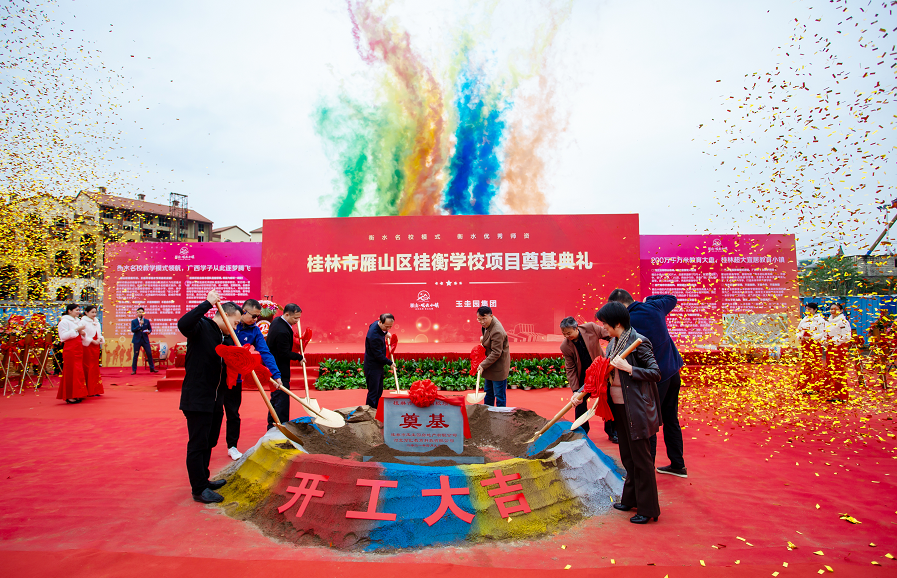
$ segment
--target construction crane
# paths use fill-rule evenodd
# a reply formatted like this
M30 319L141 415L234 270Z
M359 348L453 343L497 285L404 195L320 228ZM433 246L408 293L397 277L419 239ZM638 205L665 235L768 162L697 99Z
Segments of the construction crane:
M870 257L875 248L880 244L889 231L897 221L897 215L895 215L889 222L885 229L869 248L865 256ZM890 204L881 205L877 207L880 210L897 209L897 199L893 199Z

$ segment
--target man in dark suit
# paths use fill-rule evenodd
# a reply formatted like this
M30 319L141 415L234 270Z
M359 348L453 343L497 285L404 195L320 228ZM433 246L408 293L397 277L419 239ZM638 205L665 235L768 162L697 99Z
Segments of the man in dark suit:
M388 312L380 315L379 319L370 325L365 340L365 349L363 363L363 370L368 391L365 402L368 406L376 409L382 396L385 367L390 367L394 363L387 357L385 337L392 327L395 321L394 316Z
M185 358L185 376L182 384L179 409L183 412L187 421L188 437L186 463L193 499L202 503L222 502L224 498L215 490L226 484L224 480L210 481L209 463L212 450L217 444L222 423L224 392L227 388L227 373L224 361L216 351L217 344L234 345L227 328L227 320L232 327L239 320L241 312L238 306L232 302L221 305L228 320L217 314L211 319L205 316L221 299L215 290L209 292L207 299L178 320L178 329L187 339L187 348Z
M629 313L632 328L649 339L652 345L661 376L657 385L662 422L664 442L671 465L657 468L656 472L686 478L687 474L683 456L683 441L678 416L678 401L681 384L680 371L683 361L669 333L666 322L666 316L676 307L677 299L674 295L649 295L644 302L634 301L630 293L622 289L615 289L609 297L609 301L616 301L626 306ZM652 458L656 456L656 434L651 439L651 448Z
M132 375L136 374L139 355L141 349L143 349L150 368L150 373L156 373L152 356L149 338L149 335L152 331L150 321L144 317L144 308L140 306L137 310L137 317L131 321L132 342L134 350L132 364Z
M293 326L297 324L301 316L301 308L293 303L289 303L283 307L283 314L272 321L266 339L267 346L273 356L284 387L290 390L290 364L293 360L305 363L302 355L292 350L294 337ZM271 402L281 423L289 422L290 396L279 389L271 393ZM268 414L268 429L274 428L274 419Z
M566 317L560 323L560 327L565 339L560 346L565 362L565 369L568 383L574 392L578 392L585 383L585 377L587 369L595 359L605 355L599 339L610 340L610 335L602 325L592 322L579 325L573 317ZM616 432L613 420L607 420L605 424L605 430L611 442L618 443ZM588 404L580 403L575 406L575 417L578 418L588 410ZM589 429L588 421L581 426L588 435ZM590 394L586 393L581 401L588 399Z

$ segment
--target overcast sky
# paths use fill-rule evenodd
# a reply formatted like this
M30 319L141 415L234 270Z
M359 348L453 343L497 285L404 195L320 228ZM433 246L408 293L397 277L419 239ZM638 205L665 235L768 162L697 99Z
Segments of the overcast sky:
M131 197L141 191L151 200L167 203L169 191L188 194L190 206L214 221L216 227L235 224L248 231L261 225L264 218L331 217L331 209L320 198L333 192L334 171L314 130L312 114L316 103L333 95L337 87L359 81L370 72L355 50L350 19L344 2L288 0L283 2L63 0L47 12L79 39L102 51L101 61L124 77L119 98L124 128L119 166L129 177L112 185L113 193ZM728 153L708 144L721 130L728 96L743 90L745 74L772 70L786 59L776 47L787 45L796 19L812 22L809 16L827 8L828 2L690 0L575 2L570 18L561 24L551 65L557 82L559 110L570 120L549 156L549 213L639 212L642 234L713 232L800 232L793 221L734 223L718 216L717 191L736 185L733 174L715 171ZM450 47L443 32L477 10L475 2L395 2L388 12L407 28L413 46L436 62ZM478 42L496 51L527 44L525 18L542 18L541 3L505 0ZM829 12L815 31L835 34L836 25ZM875 238L880 225L868 222L858 236ZM871 204L873 195L869 191L849 202ZM848 60L853 45L845 43L841 49Z

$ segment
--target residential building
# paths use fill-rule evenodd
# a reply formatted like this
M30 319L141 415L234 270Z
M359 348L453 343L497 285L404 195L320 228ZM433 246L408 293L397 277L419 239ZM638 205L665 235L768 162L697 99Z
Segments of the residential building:
M211 240L212 230L212 221L186 206L186 195L172 194L168 205L146 201L144 194L139 194L136 199L109 195L105 187L99 187L97 191L81 191L77 197L88 197L100 207L104 240L108 242L206 242Z
M212 230L212 242L249 242L251 239L251 235L238 226L229 226Z
M103 272L104 246L98 206L87 198L79 197L58 199L38 195L5 206L0 242L3 246L0 255L0 301L13 303L59 301L63 302L100 303L103 298Z
M251 242L262 242L263 227L258 227L260 228L255 229L250 232L251 238Z

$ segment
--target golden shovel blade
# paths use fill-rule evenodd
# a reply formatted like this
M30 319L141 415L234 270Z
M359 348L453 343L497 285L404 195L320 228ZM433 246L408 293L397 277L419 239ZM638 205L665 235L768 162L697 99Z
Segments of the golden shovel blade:
M483 401L486 395L485 393L472 393L466 395L466 402L469 404L477 404Z
M570 431L574 430L581 426L592 417L595 415L595 410L596 409L592 408L588 410L571 424Z
M345 419L342 415L335 411L327 409L319 409L318 411L321 415L321 417L314 417L314 423L320 427L337 428L341 428L346 424Z

